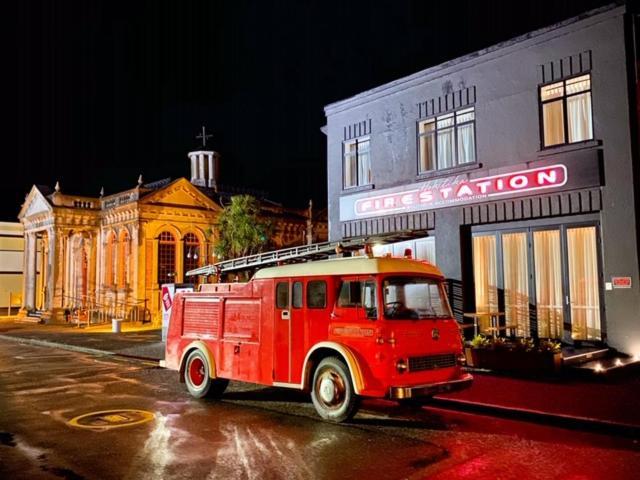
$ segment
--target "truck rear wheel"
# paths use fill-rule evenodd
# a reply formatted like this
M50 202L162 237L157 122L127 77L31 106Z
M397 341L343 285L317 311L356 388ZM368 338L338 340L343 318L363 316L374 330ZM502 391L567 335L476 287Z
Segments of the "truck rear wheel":
M210 378L210 367L205 355L199 350L194 350L188 355L184 371L184 377L185 383L190 394L195 398L212 397L220 397L225 390L229 382L227 379L214 378Z
M358 409L359 399L355 393L350 375L347 367L341 359L334 357L327 357L320 362L314 373L311 394L313 404L317 412L323 419L337 423L352 418Z

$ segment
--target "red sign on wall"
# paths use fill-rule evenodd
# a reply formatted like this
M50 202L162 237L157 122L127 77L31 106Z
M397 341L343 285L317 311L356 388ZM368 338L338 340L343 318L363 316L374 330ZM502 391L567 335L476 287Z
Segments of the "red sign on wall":
M562 163L550 166L473 179L461 179L457 178L446 181L434 186L426 184L420 188L357 199L354 204L355 216L383 215L394 212L441 207L459 203L468 203L516 193L533 191L564 186L567 181L567 168Z
M632 286L632 282L631 277L612 277L612 284L613 288L631 288Z
M163 285L162 290L162 296L161 296L165 311L169 311L172 305L172 301L171 294L168 287Z

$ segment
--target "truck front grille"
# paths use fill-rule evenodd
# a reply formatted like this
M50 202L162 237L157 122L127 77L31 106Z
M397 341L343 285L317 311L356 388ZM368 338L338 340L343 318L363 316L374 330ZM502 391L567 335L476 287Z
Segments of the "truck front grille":
M411 372L436 369L437 368L444 368L456 366L456 358L455 354L439 354L437 355L415 357L409 357L409 371Z

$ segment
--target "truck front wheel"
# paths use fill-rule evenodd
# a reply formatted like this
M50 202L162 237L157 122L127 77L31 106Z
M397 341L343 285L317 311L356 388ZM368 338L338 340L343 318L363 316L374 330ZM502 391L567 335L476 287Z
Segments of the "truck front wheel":
M202 398L206 396L211 397L220 397L228 385L228 380L219 378L211 379L210 374L210 367L205 355L199 350L194 350L188 355L184 372L184 377L185 383L190 394L196 398Z
M314 373L311 394L313 404L317 412L323 419L337 423L349 419L355 415L360 400L355 393L349 372L347 367L341 359L334 357L327 357L320 362Z

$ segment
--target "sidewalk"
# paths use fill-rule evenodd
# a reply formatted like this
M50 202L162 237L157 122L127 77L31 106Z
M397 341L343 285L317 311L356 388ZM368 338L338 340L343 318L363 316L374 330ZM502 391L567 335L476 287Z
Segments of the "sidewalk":
M449 406L458 406L478 410L498 411L515 415L540 418L545 417L555 423L574 424L597 424L601 429L630 432L640 437L640 372L629 372L623 377L612 379L603 378L587 379L572 378L568 377L535 379L521 378L485 373L474 373L474 383L470 389L434 397L438 403Z
M0 321L0 338L15 341L23 341L35 344L63 348L90 353L109 354L137 358L156 362L164 358L164 344L161 340L161 329L146 325L123 323L122 328L122 333L112 333L110 325L93 326L85 328L79 328L69 325L46 325L17 323L10 318L2 317Z
M587 425L606 431L630 434L640 437L640 373L636 371L615 379L605 378L583 379L567 376L555 378L519 378L487 373L474 373L474 382L471 388L458 392L435 396L436 405L483 411L503 416L523 417L565 426ZM110 326L94 327L80 329L68 326L20 324L4 317L0 322L0 338L97 354L117 355L142 359L156 362L165 358L160 329L124 324L123 333L111 333Z

